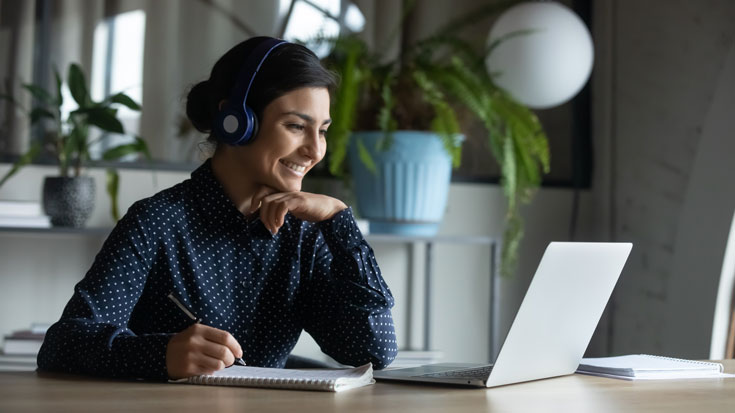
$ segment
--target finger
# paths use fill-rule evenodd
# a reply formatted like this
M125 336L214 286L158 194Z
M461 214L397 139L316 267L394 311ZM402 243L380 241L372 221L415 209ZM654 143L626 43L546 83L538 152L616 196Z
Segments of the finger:
M270 204L268 212L268 220L273 226L276 232L281 228L285 220L285 216L288 212L293 204L294 206L295 196L291 193L278 198L268 204Z
M261 219L261 220L271 233L275 234L280 227L277 223L276 218L280 207L279 204L282 200L291 196L291 193L277 193L264 197L259 214Z
M198 374L211 374L215 371L221 370L230 365L219 359L210 356L207 354L198 353L194 361L194 362L200 371Z
M227 341L230 335L227 331L223 330L213 327L200 324L203 327L201 331L201 335L207 340L214 343L224 345Z
M253 213L261 207L262 202L265 197L272 194L278 192L273 188L263 185L256 191L251 200L251 204L248 212Z
M202 354L214 359L222 363L222 367L217 369L218 370L227 366L234 364L235 358L233 353L230 348L224 345L212 342L208 342L202 346L201 350Z
M282 227L285 221L285 216L288 212L299 204L299 201L295 196L283 198L278 200L273 212L273 217L274 223L279 230Z
M209 341L214 343L228 347L233 355L236 357L242 357L243 352L241 346L233 336L228 332L224 330L209 327L206 334L204 334L204 338Z

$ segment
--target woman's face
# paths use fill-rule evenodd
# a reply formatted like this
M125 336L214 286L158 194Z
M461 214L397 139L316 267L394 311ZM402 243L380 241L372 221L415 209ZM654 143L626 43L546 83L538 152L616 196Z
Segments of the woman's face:
M325 133L330 123L330 97L327 89L307 87L291 91L273 101L265 107L259 126L259 132L252 144L238 148L240 152L239 157L250 181L256 185L265 185L282 192L300 191L303 178L307 172L324 158L326 147Z

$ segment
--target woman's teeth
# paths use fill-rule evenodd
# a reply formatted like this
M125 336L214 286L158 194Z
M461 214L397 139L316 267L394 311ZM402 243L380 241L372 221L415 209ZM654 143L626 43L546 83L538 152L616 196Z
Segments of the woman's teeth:
M289 168L297 172L301 173L305 172L306 168L307 167L303 166L287 161L283 160L280 162Z

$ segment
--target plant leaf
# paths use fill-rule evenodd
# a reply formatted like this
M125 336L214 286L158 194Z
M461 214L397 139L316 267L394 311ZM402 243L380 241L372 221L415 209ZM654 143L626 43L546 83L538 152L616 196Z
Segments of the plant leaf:
M121 104L127 107L132 110L141 111L141 106L137 103L130 97L123 93L118 93L110 97L110 102L115 103Z
M55 67L53 68L56 84L56 104L59 109L63 104L62 85L63 83L60 75L57 68Z
M106 131L115 133L124 134L124 128L121 122L117 119L115 110L108 108L101 107L99 108L95 108L82 112L77 113L86 113L88 123Z
M41 149L41 145L39 143L35 143L31 145L28 151L24 154L15 162L11 168L0 180L0 187L10 178L14 175L24 166L28 164L34 160L38 155Z
M23 84L22 87L29 91L33 96L36 99L46 104L54 104L55 100L52 97L49 92L42 88L36 85L32 84Z
M106 174L106 185L107 193L109 194L111 203L111 214L114 220L117 221L120 219L118 205L119 180L119 176L116 170L108 167Z
M369 171L375 175L378 173L377 168L373 159L369 151L365 146L361 139L358 139L356 143L358 146L358 154L361 161Z
M354 124L356 108L362 85L365 80L358 61L365 53L364 44L358 38L340 38L335 45L335 51L340 55L345 55L337 62L332 64L333 68L343 76L335 93L335 98L332 106L332 123L327 134L328 145L331 149L329 160L329 171L335 176L344 177L344 162L350 137Z
M52 113L45 109L40 107L36 107L38 108L35 108L31 111L30 116L31 124L35 124L38 121L43 118L46 118L55 119L55 117Z
M503 157L501 163L501 173L502 177L501 181L508 203L508 207L509 213L514 212L516 207L517 187L517 167L514 146L514 142L512 138L506 137L503 144Z
M501 251L501 267L500 272L502 277L512 277L517 265L520 244L523 238L524 232L524 228L523 221L519 215L514 211L512 215L506 218L506 222Z
M71 94L74 99L81 108L85 108L89 106L91 102L87 89L85 76L80 66L76 63L72 63L69 68L68 83Z
M133 154L144 154L150 160L150 154L148 151L147 145L143 139L137 136L135 142L134 142L117 146L109 149L102 155L103 159L107 161L116 160L128 155Z

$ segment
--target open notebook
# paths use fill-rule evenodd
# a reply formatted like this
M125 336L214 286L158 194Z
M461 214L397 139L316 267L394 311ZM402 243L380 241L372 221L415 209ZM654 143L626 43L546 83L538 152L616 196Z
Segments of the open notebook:
M577 371L579 373L631 380L679 379L688 378L732 377L723 373L723 364L717 363L689 360L651 355L639 354L600 358L583 358Z
M338 392L367 385L374 384L372 363L369 363L361 366L349 369L313 369L307 370L264 368L245 366L232 366L216 372L211 375L202 375L171 381L175 383L181 383L211 385L272 388L306 390L329 391Z

